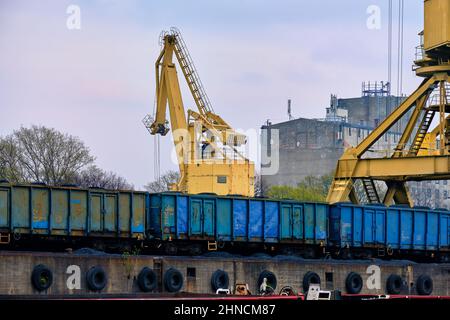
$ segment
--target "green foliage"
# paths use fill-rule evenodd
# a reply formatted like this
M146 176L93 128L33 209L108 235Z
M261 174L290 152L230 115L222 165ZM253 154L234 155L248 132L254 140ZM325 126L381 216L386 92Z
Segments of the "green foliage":
M332 174L328 174L323 176L318 177L314 176L308 176L303 179L296 187L288 186L272 186L269 190L267 195L271 198L280 199L291 199L301 201L325 201L326 199L329 187L330 187L333 176Z
M135 246L134 246L131 251L126 250L123 252L121 257L123 266L124 266L128 279L130 279L132 271L133 271L133 258L139 256L141 252L140 249Z

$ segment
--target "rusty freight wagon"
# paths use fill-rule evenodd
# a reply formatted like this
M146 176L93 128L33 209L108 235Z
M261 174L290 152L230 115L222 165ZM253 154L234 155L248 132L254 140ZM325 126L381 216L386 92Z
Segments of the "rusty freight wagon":
M45 249L47 245L54 245L51 240L76 243L90 245L95 244L102 245L109 241L116 242L122 239L140 240L145 237L145 221L148 195L144 192L124 191L112 191L94 188L90 189L81 189L73 186L59 187L52 187L41 184L21 185L12 185L4 181L0 186L0 231L2 244L8 243L34 245L40 249ZM91 242L94 238L103 239L104 241Z
M193 253L199 253L206 248L213 250L235 251L248 253L265 251L271 253L295 253L312 258L323 253L327 242L328 218L329 206L324 203L314 203L271 199L207 195L189 195L170 193L150 194L150 218L148 224L148 234L162 241L167 253L175 253L181 249Z

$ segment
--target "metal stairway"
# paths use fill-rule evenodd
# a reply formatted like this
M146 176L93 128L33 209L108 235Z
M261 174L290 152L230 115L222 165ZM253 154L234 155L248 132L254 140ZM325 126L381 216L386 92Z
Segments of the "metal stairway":
M365 192L369 203L380 203L380 201L376 188L374 181L371 179L361 179L363 184L364 190Z
M175 52L179 61L182 71L187 81L192 94L199 110L201 114L205 115L208 112L213 112L211 104L200 79L197 71L191 58L184 41L179 30L175 28L170 29L172 35L176 38L175 45Z
M435 112L429 109L425 109L425 114L420 125L412 144L408 153L408 156L416 156L418 153L420 149L434 117Z

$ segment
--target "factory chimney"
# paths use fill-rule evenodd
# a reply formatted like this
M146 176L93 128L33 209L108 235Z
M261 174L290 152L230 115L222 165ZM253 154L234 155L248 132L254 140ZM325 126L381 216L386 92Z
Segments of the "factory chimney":
M293 119L291 109L291 99L288 99L288 107L287 111L289 120L292 120Z

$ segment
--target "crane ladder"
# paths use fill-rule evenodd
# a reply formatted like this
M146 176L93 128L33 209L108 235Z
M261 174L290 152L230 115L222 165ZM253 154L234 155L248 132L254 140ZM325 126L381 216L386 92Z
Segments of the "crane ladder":
M188 51L185 43L182 37L180 32L175 28L171 28L172 35L176 37L175 46L176 54L178 58L180 66L187 81L190 89L194 97L194 99L201 114L205 115L208 112L213 112L211 104L200 79L197 71Z
M428 131L434 116L435 112L429 109L425 109L425 114L415 136L414 140L408 153L408 156L416 156L418 153Z
M369 203L379 203L380 201L376 188L374 181L371 179L362 179L363 186Z

